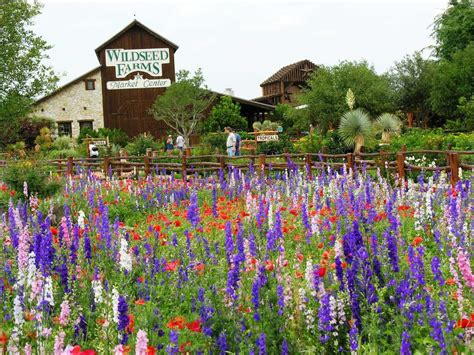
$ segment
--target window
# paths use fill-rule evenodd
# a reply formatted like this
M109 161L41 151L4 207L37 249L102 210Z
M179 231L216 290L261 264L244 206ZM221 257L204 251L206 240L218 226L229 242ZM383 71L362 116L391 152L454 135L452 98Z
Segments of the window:
M95 79L87 79L89 80L85 80L85 89L88 90L95 90Z
M58 122L58 135L61 136L67 136L72 137L72 127L71 122Z
M81 121L83 122L79 122L80 132L81 132L85 129L91 129L92 131L93 127L93 121Z

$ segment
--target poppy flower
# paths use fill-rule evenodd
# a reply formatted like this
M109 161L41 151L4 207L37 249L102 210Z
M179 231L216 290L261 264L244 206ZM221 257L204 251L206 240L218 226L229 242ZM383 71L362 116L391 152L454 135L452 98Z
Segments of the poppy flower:
M447 285L451 286L455 284L455 282L454 278L450 278L446 280Z
M318 276L322 278L323 277L324 277L326 272L326 268L324 267L320 267L322 268L319 268L318 272Z
M52 226L51 225L50 230L53 236L57 236L58 234L58 229Z
M8 336L5 332L1 332L0 335L0 347L4 347L8 342Z
M139 299L135 301L135 304L138 305L143 305L145 304L145 300L143 299Z
M135 318L133 314L128 314L129 322L125 330L128 333L132 333L134 332Z
M179 260L175 260L177 261L168 262L165 267L165 270L168 271L175 271L178 266L180 265L180 261Z
M181 316L177 316L175 317L169 321L167 327L170 329L178 329L180 330L184 328L186 321L187 320L183 317Z
M198 320L192 321L186 324L186 328L193 332L201 332L201 322L198 318Z
M272 261L270 260L266 260L265 263L265 267L266 271L273 271L274 269L274 265Z
M424 239L420 236L418 236L414 238L412 244L414 246L416 246L420 244L423 240Z
M147 355L155 355L156 353L156 348L151 345L147 345Z
M174 224L176 228L177 227L180 227L182 224L180 220L175 220Z
M296 256L298 260L298 261L302 262L304 259L304 255L301 253L297 253Z
M464 329L466 328L470 328L474 327L474 318L472 314L470 319L463 318L457 321L456 328L460 328Z

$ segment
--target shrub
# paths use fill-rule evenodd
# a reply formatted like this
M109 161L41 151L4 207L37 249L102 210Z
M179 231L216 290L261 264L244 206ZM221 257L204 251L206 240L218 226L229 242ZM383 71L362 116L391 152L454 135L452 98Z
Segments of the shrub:
M62 136L57 138L56 138L52 144L52 149L55 150L64 150L71 149L73 146L73 142L71 138L66 136Z
M19 134L20 140L25 142L26 147L30 149L34 148L35 142L36 137L40 135L40 130L45 127L50 129L50 130L54 128L55 123L51 119L39 117L34 117L32 118L28 118L21 121L20 126Z
M227 134L223 133L209 133L201 137L201 139L202 145L210 147L212 151L216 149L220 152L224 152L226 149Z
M119 129L101 128L98 131L99 137L108 137L109 139L109 143L117 145L121 147L125 147L130 141L130 139L127 134L123 131Z
M258 143L257 148L257 154L264 154L268 155L281 154L286 152L291 153L295 152L295 148L293 144L289 139L289 137L285 134L281 134L278 141L273 141L262 143Z
M151 148L153 150L157 150L161 149L164 145L155 140L154 136L141 134L134 138L131 142L127 144L125 148L130 156L139 155L145 155L147 149Z
M46 167L43 163L37 161L27 160L23 160L21 161L9 163L5 169L4 168L2 179L10 188L25 197L23 194L24 181L28 186L28 190L30 194L36 194L42 198L54 195L61 189L62 185L60 181L52 180Z

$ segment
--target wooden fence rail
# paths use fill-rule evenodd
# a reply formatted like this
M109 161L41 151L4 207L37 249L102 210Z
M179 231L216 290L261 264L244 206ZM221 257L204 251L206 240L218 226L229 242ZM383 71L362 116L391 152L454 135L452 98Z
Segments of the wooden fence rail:
M434 171L439 170L449 172L453 186L459 179L459 168L474 171L473 158L464 161L461 157L474 155L474 151L452 151L430 150L408 151L404 149L398 152L361 153L356 155L351 153L341 154L308 153L268 155L249 155L230 157L224 155L182 156L170 156L166 155L153 157L147 155L143 156L92 158L73 158L49 160L47 164L52 172L70 175L85 171L100 172L105 176L113 174L123 177L136 176L142 173L146 175L167 172L179 172L184 178L191 174L197 173L225 171L230 166L246 170L253 168L265 173L271 170L283 170L295 166L306 169L309 178L312 178L313 171L327 167L339 168L345 165L349 169L354 170L363 167L367 170L381 168L395 174L398 179L405 179L408 171ZM407 161L407 156L414 156L419 154L434 156L446 160L446 164L441 166L417 166ZM0 160L0 169L8 165L8 161Z

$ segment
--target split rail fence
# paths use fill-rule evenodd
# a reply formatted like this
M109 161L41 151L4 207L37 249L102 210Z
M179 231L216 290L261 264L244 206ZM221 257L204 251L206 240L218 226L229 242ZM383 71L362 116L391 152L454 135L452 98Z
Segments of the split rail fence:
M73 158L49 160L47 163L52 173L67 174L75 174L86 171L99 172L105 176L115 175L124 177L175 172L179 173L184 177L194 174L214 173L220 170L226 171L229 166L247 171L252 164L254 169L265 172L277 170L283 170L293 166L304 168L310 177L315 171L330 167L334 169L338 169L345 165L351 169L359 169L363 168L368 170L381 168L403 180L409 172L426 171L444 171L449 173L452 185L459 180L459 169L474 171L474 151L457 151L425 150L409 151L403 150L399 152L386 152L351 154L327 154L317 153L295 154L265 155L246 155L234 157L229 157L224 155L178 156L153 156L88 158ZM439 166L419 166L411 164L407 157L419 157L425 156L445 165ZM7 165L7 161L0 161L0 168Z

